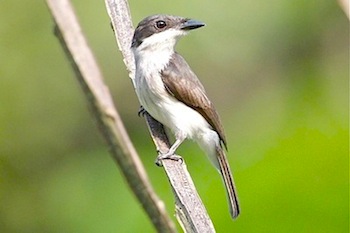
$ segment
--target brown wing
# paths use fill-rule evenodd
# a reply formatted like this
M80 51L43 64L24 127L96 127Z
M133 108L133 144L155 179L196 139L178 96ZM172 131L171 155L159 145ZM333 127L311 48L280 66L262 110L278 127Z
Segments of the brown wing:
M206 95L204 88L197 77L186 62L180 54L174 53L167 67L163 70L161 74L163 82L167 91L177 99L192 108L199 112L207 121L218 134L226 149L227 148L226 139L222 125L218 114L216 110L211 102Z

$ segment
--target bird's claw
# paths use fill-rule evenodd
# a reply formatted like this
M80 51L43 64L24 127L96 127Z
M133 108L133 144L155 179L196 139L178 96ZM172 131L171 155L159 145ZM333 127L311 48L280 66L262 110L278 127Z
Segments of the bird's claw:
M173 153L168 153L170 152L164 153L158 152L158 155L155 161L155 163L156 165L161 167L162 165L162 160L166 159L175 160L173 161L178 161L180 160L182 164L183 160L184 159L180 156Z
M146 112L148 112L142 107L144 106L140 106L140 108L138 112L138 116L141 117L143 117Z

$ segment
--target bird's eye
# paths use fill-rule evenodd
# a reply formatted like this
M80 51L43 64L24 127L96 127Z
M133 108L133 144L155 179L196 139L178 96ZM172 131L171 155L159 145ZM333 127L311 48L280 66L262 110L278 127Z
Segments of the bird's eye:
M161 29L165 27L166 26L166 22L162 20L160 20L156 22L156 27L159 29Z

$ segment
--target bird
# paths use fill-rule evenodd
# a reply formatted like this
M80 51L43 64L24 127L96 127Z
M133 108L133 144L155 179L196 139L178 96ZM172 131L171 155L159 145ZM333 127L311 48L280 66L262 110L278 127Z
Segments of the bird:
M150 114L152 117L170 129L175 136L175 141L166 153L159 152L157 159L176 158L175 151L185 139L190 139L198 143L201 148L206 152L211 162L217 169L221 175L226 189L231 217L234 219L239 215L240 211L237 194L233 177L225 151L227 148L227 140L218 113L213 104L208 97L204 88L199 79L182 56L175 51L175 47L180 38L186 35L192 30L205 26L203 22L193 19L170 15L160 14L149 16L140 21L135 30L132 40L131 47L135 60L135 71L134 84L136 93L143 110Z

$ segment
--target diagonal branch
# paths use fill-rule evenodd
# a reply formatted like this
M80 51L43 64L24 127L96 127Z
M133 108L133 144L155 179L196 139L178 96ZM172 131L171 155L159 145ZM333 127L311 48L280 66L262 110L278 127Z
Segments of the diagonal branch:
M55 32L61 43L80 83L88 101L89 106L98 123L98 125L108 143L112 157L117 163L122 171L127 182L149 216L158 232L176 232L174 225L167 214L163 204L154 192L141 162L130 140L118 113L114 106L110 93L103 80L101 73L93 55L87 44L69 0L47 0L47 3L56 24Z

